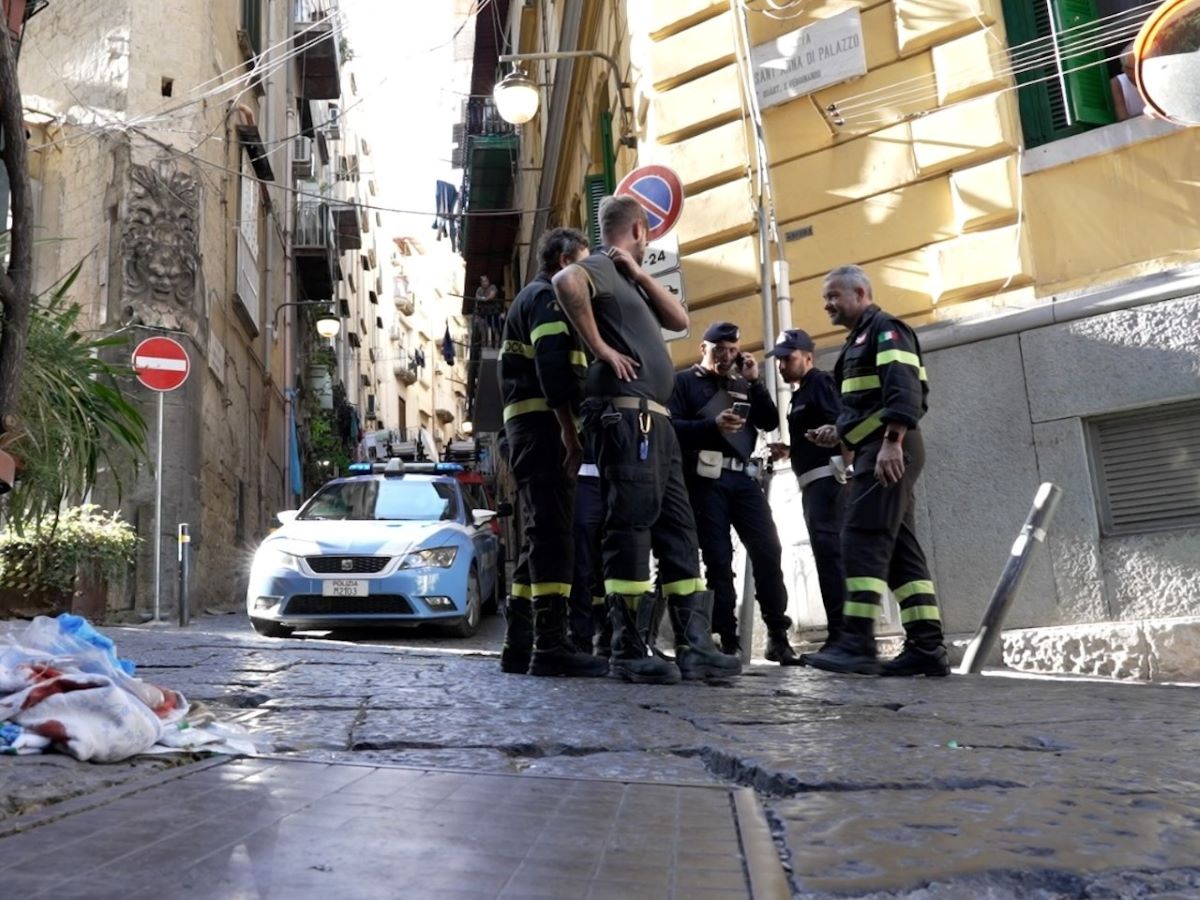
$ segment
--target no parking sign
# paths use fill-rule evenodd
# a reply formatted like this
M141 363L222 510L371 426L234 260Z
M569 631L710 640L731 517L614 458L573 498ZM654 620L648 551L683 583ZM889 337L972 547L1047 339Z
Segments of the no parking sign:
M678 175L670 168L660 165L647 165L633 170L617 186L615 194L632 196L645 211L649 227L648 237L652 241L659 239L673 228L681 215L684 201L683 187Z

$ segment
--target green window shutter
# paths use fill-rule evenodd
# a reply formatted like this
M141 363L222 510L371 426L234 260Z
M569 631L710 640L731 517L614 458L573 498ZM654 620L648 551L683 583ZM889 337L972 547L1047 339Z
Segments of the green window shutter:
M1030 148L1116 121L1110 91L1107 67L1102 64L1089 65L1103 59L1103 51L1077 53L1072 48L1072 41L1078 44L1094 43L1096 29L1083 29L1076 37L1062 32L1097 20L1098 16L1095 0L1004 0L1003 7L1011 58L1019 88L1018 101L1026 148ZM1059 37L1060 59L1048 58L1056 33Z
M585 176L584 189L588 212L588 233L590 242L594 246L601 243L601 237L599 223L599 208L601 200L612 192L606 188L606 176L602 174Z
M1095 46L1096 29L1082 29L1077 38L1067 33L1062 42L1062 54L1069 107L1075 121L1097 125L1109 124L1116 121L1107 66L1104 62L1104 52L1098 49L1081 52L1073 48L1073 45ZM1097 20L1099 15L1095 0L1055 0L1055 13L1060 33Z
M616 159L613 147L612 124L612 113L609 109L601 112L600 121L600 128L603 175L606 192L610 194L614 192L616 187L615 172Z
M242 0L242 26L253 49L257 56L262 53L262 33L261 10L261 0Z

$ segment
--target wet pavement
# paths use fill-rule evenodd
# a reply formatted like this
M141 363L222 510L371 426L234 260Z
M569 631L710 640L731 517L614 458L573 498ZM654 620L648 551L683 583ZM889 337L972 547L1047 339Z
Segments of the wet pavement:
M205 619L185 631L168 628L108 629L122 655L136 659L141 677L172 687L251 729L266 751L285 759L360 765L384 773L399 765L430 776L454 771L483 776L536 775L584 783L754 789L794 896L1046 897L1200 896L1200 695L1195 688L1003 677L896 680L833 677L802 668L754 665L738 680L673 686L634 686L603 680L538 679L501 674L491 652L498 621L486 620L494 634L464 645L413 633L391 634L368 646L316 638L280 641L257 637L238 616ZM24 831L24 842L47 826L25 827L85 802L99 790L137 792L139 784L173 776L164 759L142 759L118 766L91 766L56 757L6 759L0 835ZM502 809L478 813L488 830L504 827ZM0 837L0 861L11 864L15 837ZM466 872L460 889L473 890Z

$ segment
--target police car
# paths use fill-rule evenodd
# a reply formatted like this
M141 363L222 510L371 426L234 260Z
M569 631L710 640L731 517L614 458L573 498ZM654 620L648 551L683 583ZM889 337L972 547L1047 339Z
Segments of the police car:
M351 475L329 481L298 510L278 513L282 527L269 535L255 553L247 594L247 611L254 629L265 636L287 637L292 631L346 627L444 624L455 636L470 637L478 628L485 602L504 590L498 573L499 539L491 525L497 511L470 507L455 474L462 468L454 464L414 464L391 458L385 463L351 465Z

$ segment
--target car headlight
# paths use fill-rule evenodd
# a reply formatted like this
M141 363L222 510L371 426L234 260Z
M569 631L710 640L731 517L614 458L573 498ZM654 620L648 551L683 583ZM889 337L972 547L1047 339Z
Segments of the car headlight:
M401 562L400 568L421 568L425 567L448 568L454 563L457 553L457 547L445 547L426 549L407 554Z
M257 568L262 567L270 570L285 569L300 573L299 557L270 546L263 546L255 553L254 566Z

